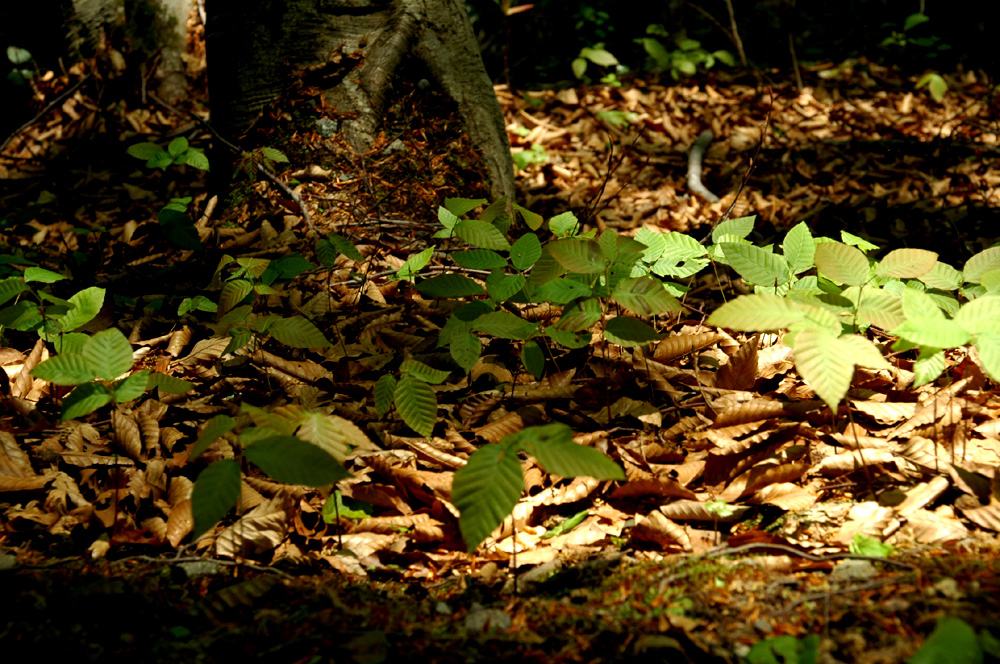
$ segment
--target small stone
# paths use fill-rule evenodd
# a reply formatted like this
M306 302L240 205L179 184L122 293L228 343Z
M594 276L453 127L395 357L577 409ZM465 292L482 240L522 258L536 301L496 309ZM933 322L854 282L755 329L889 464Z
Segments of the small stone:
M338 125L336 121L326 118L318 118L315 123L316 129L320 136L326 139L332 138L338 132Z

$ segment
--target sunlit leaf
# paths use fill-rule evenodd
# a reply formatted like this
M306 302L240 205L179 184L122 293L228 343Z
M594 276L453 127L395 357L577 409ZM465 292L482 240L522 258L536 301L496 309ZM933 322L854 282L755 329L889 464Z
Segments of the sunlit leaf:
M476 451L468 460L467 464L455 472L451 496L452 502L461 514L459 522L461 532L470 554L497 528L511 512L519 499L524 487L521 465L515 453L505 445L489 444Z

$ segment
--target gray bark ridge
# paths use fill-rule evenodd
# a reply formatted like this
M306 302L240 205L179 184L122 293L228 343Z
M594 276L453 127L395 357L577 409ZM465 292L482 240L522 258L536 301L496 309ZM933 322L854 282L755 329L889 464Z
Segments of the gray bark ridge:
M237 136L247 129L261 110L278 96L287 82L285 61L300 69L322 64L341 54L347 56L360 52L364 56L360 65L323 93L327 101L340 112L355 116L343 123L344 137L355 151L361 153L371 150L384 115L395 72L407 56L421 59L443 91L455 101L471 141L484 157L493 196L514 200L513 164L504 119L478 50L478 46L463 2L452 0L263 0L247 5L236 0L214 0L208 4L208 56L213 122L222 133Z

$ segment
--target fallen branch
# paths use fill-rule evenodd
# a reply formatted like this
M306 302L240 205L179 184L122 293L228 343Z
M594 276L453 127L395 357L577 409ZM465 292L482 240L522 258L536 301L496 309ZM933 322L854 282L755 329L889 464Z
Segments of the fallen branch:
M689 152L687 178L687 186L689 190L700 195L711 203L718 202L720 198L705 187L701 180L703 160L706 151L714 136L712 130L705 130L698 137L692 146Z

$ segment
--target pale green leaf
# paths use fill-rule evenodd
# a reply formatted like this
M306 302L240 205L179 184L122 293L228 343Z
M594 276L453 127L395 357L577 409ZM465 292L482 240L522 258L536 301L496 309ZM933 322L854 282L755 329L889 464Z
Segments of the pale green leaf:
M971 340L972 335L955 321L943 318L918 318L916 319L909 319L899 326L891 330L890 333L916 345L942 349L953 348L963 346Z
M962 284L963 280L963 273L959 271L950 265L938 261L931 270L919 277L919 280L931 288L935 288L950 291L958 289Z
M856 247L865 252L876 250L880 247L858 236L843 230L841 232L841 237L844 244Z
M293 436L275 436L255 441L244 449L245 457L275 480L284 483L318 487L328 485L351 476L338 461L325 450L314 444Z
M816 244L806 222L800 222L787 233L782 244L783 254L792 273L797 275L808 270L814 266L814 261Z
M869 278L869 265L867 257L857 248L843 243L835 242L825 242L817 245L814 258L815 263L821 274L834 282L857 286L865 284Z
M397 383L394 393L394 401L397 411L404 422L412 429L426 438L430 437L437 418L437 400L434 391L428 384L409 374L403 374Z
M943 373L947 366L946 359L943 350L925 347L920 349L920 353L918 359L914 362L913 371L914 375L912 387L918 387L928 383L936 379Z
M893 293L878 289L868 288L860 292L861 302L857 309L858 315L867 322L883 330L891 330L905 321L901 298Z
M253 282L243 279L234 279L223 284L218 303L218 318L219 318L242 303L253 291Z
M521 214L527 226L533 231L538 230L544 222L543 217L515 203L512 208L517 212Z
M432 257L435 247L431 246L420 252L409 257L396 273L397 278L403 280L412 280L419 270L426 266Z
M724 304L711 314L707 321L709 325L743 331L764 331L784 329L805 318L805 311L793 302L785 298L772 294L763 293L752 295L744 295Z
M455 472L451 496L452 502L461 514L459 522L461 532L470 554L492 533L511 512L519 499L524 487L522 471L515 451L506 445L490 444L481 448L471 455L466 465Z
M54 283L66 279L67 277L56 272L42 268L36 267L29 267L24 271L23 276L25 282Z
M978 352L980 363L987 374L995 381L1000 381L1000 334L994 333L985 333L977 335L975 342L975 347Z
M241 472L237 462L230 459L222 459L211 464L200 473L193 488L191 498L191 508L194 524L191 541L195 541L221 520L236 504L241 492Z
M1000 295L985 295L963 305L955 316L955 322L966 330L974 334L989 333L1000 333Z
M937 263L938 254L922 249L904 248L891 251L876 265L875 274L880 277L888 277L904 279L913 278L918 278L931 271Z
M486 199L481 198L477 199L457 198L446 198L444 202L444 206L457 217L461 217L478 207L488 202Z
M989 271L1000 269L1000 246L994 246L976 254L969 259L965 264L963 268L964 282L979 283L982 275Z
M787 284L792 276L784 257L751 244L736 244L726 243L721 245L727 261L739 275L749 283L771 288Z
M719 244L724 236L730 235L734 235L741 238L746 238L752 231L755 223L756 215L732 219L728 219L721 222L713 229L712 236L713 243Z
M849 349L841 343L836 335L825 328L808 326L798 332L794 339L795 364L797 371L822 400L832 409L836 410L838 404L848 392L854 372L854 366Z
M869 339L859 335L850 334L841 336L838 341L846 353L845 358L855 365L875 370L888 369L890 365L881 352Z

